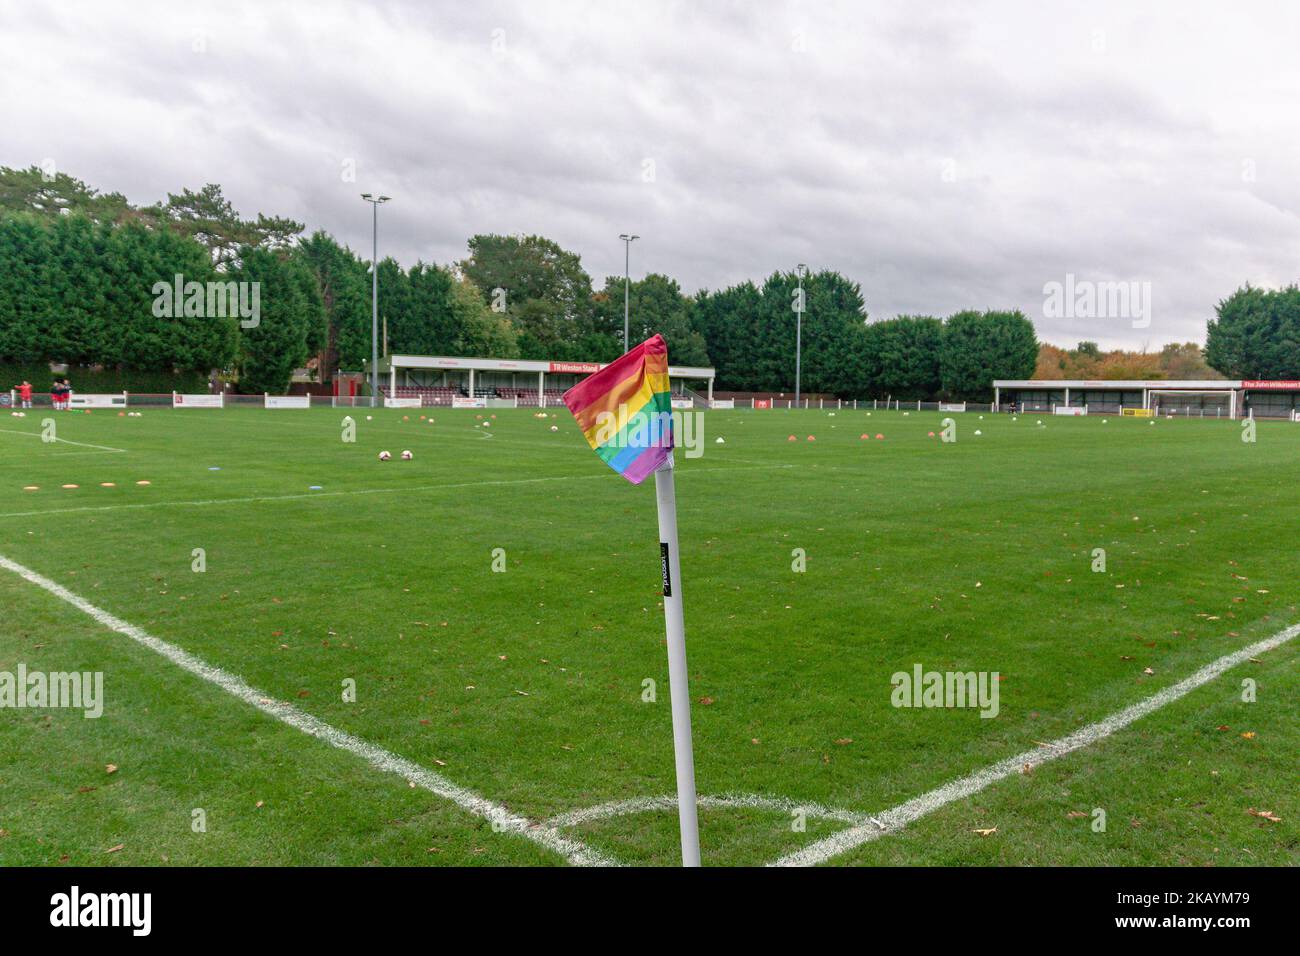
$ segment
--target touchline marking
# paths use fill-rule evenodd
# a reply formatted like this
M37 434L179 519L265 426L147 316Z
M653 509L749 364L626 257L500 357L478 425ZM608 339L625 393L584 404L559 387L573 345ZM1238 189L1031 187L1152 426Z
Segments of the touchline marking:
M379 770L395 774L475 815L489 820L497 831L517 833L562 856L572 865L618 866L617 861L586 845L563 836L552 825L535 823L407 759L336 728L286 702L274 700L233 674L209 664L177 646L151 635L92 604L53 581L0 554L0 566L20 576L87 614L105 627L128 637L187 671L219 687L238 699L300 731L362 758Z
M303 493L282 495L136 503L98 506L84 506L0 513L0 518L34 517L75 513L105 512L124 510L142 510L169 507L199 507L315 499L348 496L447 490L476 487L530 484L547 482L608 479L613 476L613 472L597 472L576 476L560 476L517 479L363 489L347 491ZM686 476L749 470L765 470L794 467L791 465L773 465L753 468L742 467L738 468L722 467L683 471Z
M948 804L980 792L995 782L1020 772L1027 764L1031 769L1099 741L1158 709L1181 698L1250 658L1283 645L1300 634L1300 623L1274 635L1216 660L1179 682L1129 707L1056 741L1012 757L940 787L878 815L878 823L856 826L811 844L776 861L773 866L814 866L881 836L899 831L909 824Z

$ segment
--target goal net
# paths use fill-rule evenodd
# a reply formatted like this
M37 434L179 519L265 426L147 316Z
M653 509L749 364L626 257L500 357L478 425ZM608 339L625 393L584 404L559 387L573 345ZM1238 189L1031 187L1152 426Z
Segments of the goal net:
M1167 390L1153 389L1150 393L1150 402L1156 415L1175 415L1194 416L1217 415L1221 417L1231 415L1233 408L1233 391L1228 389L1184 390Z

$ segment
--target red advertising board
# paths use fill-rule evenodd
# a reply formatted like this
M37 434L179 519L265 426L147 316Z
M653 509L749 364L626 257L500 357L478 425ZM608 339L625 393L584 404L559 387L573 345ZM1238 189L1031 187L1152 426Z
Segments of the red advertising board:
M758 409L771 409L771 399L755 399L753 402L753 408Z
M1242 380L1242 389L1263 390L1300 391L1300 380Z

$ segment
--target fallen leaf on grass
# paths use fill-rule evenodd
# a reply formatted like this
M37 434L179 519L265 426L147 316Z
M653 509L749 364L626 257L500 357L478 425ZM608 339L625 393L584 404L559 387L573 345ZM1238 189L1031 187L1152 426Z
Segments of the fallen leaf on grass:
M116 773L118 769L117 765L111 763L106 765L105 770L106 774L111 774Z
M124 849L124 844L119 844L104 851L110 854Z
M1067 819L1072 819L1085 818L1089 816L1088 813L1081 811L1071 811L1066 814Z
M1254 739L1256 736L1256 732L1242 732L1241 736L1246 739Z
M849 745L853 742L852 738L839 738L834 741L836 745L841 746Z
M982 837L987 837L997 832L997 826L985 829L974 829L970 832L976 833Z
M714 699L710 697L706 696L699 699L698 703L704 706L709 706L714 703Z
M1254 816L1276 823L1281 822L1281 818L1276 815L1273 811L1267 810L1257 810L1253 808L1248 808L1247 813Z

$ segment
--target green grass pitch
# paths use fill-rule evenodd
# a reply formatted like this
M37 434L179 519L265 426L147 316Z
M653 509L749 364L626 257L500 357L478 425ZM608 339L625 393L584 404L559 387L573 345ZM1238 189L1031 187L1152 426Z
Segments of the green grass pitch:
M707 412L702 458L678 461L677 486L698 789L707 800L699 812L705 864L762 865L843 830L847 823L810 814L801 830L790 807L812 804L856 815L877 814L1000 760L1062 737L1174 684L1209 662L1297 623L1300 424L1261 422L1253 444L1235 422L956 414L957 442L940 443L938 412L780 411ZM145 410L139 419L106 410L0 418L0 553L127 622L358 738L379 745L535 822L617 801L666 796L675 792L653 482L631 487L594 458L565 410L543 421L530 410L469 411L421 410ZM557 865L564 857L261 713L10 571L0 569L0 671L103 671L106 703L99 720L68 710L0 709L0 864L412 864ZM834 864L1297 864L1300 639L1263 654L1099 742L944 806L908 827L832 858ZM562 832L620 863L677 863L676 813L662 807L566 823ZM1000 711L892 707L891 674L924 670L999 672ZM343 415L357 419L356 443L341 441ZM43 418L55 418L59 442L40 441ZM1106 571L1092 571L1095 548L1106 550ZM1256 701L1242 701L1245 678L1256 682Z

